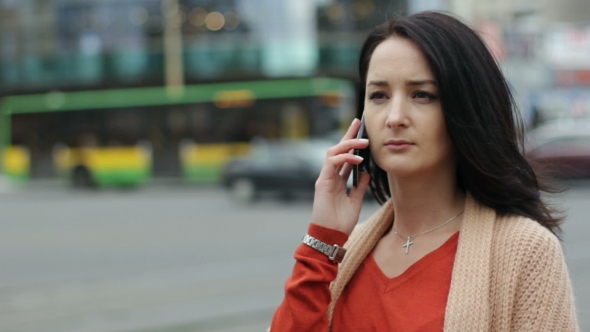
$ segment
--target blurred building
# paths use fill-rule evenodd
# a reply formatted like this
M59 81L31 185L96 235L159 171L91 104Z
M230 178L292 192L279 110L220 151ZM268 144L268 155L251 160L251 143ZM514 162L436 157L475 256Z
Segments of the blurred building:
M30 167L32 176L52 176L55 172L54 149L61 144L87 146L94 140L96 146L128 145L145 140L154 148L153 174L177 174L181 171L179 153L190 139L198 144L246 141L257 135L268 138L288 136L311 137L350 122L346 119L354 112L354 90L338 83L338 91L324 89L320 97L316 92L322 77L343 78L348 83L356 80L359 50L368 31L395 15L434 9L455 12L478 31L504 70L526 112L526 118L534 122L541 118L590 116L590 7L584 4L589 0L507 0L489 1L465 0L0 0L0 129L0 150L9 145L20 145L30 152ZM290 81L267 93L266 100L251 98L253 87L233 86L232 81L311 77L306 86ZM195 97L200 90L190 89L189 84L225 82L223 90L206 100L181 102L184 86ZM110 90L115 101L105 102L70 98L69 91ZM4 106L7 96L40 93L34 98L18 99L24 111L17 115ZM115 89L133 87L163 87L172 88L161 94ZM153 105L142 104L145 95L158 99ZM218 147L210 153L211 159L226 152ZM67 111L62 107L73 100L81 102ZM245 127L251 132L234 138ZM292 84L298 85L299 95L295 96ZM318 113L326 117L313 119ZM222 89L219 85L208 88Z
M586 0L565 0L561 1L547 0L508 0L490 1L454 0L452 10L464 16L478 28L492 49L508 70L514 83L529 87L543 87L569 85L574 86L583 86L590 85L590 78L588 74L590 69L590 3Z
M359 47L367 31L387 18L397 14L432 9L448 10L457 13L480 30L499 59L515 61L514 70L521 68L518 59L542 68L541 62L559 66L582 62L578 67L587 67L588 57L572 50L566 41L573 38L582 52L586 52L590 7L586 0L513 0L485 1L463 0L200 0L0 0L0 95L57 89L96 88L164 84L172 62L175 71L182 71L181 82L191 82L289 76L332 75L355 78ZM525 77L524 85L551 85L556 75L542 70L534 69L524 75L514 75L516 80ZM181 38L180 46L175 50L166 43L167 29ZM180 56L167 61L167 53L180 52ZM567 73L559 77L575 77ZM167 3L177 3L169 9Z
M166 70L182 70L182 82L193 82L288 76L309 76L327 74L354 77L358 51L366 31L395 13L405 13L406 1L364 0L295 0L285 1L263 0L53 0L0 0L0 95L57 89L101 88L127 86L162 85L166 83ZM181 52L174 69L170 69L171 62L166 60L167 53ZM165 39L174 38L174 34L181 38L180 46L170 46Z
M81 87L108 87L128 85L162 85L164 81L164 32L166 25L179 27L184 40L184 68L189 79L204 79L220 75L220 68L237 73L255 72L259 67L259 63L248 23L241 21L234 0L204 1L183 0L179 11L165 13L164 1L156 0L61 0L39 1L29 0L9 1L3 0L1 10L0 44L2 48L0 52L0 74L3 90L36 90ZM234 52L237 47L241 52Z
M512 87L525 119L529 125L536 126L541 119L590 117L590 2L586 0L506 0L489 1L468 0L408 0L408 9L410 13L431 9L450 11L458 15L478 31L499 63Z
M326 134L350 123L354 110L354 90L349 79L356 78L358 52L367 31L391 15L405 11L405 1L363 0L288 0L0 0L0 129L0 153L10 146L21 149L27 158L14 158L15 172L38 178L70 173L83 168L86 177L99 173L98 167L74 155L86 156L120 146L141 148L138 144L146 141L151 148L151 171L154 176L178 176L187 173L188 167L199 168L201 173L218 166L241 149L238 145L258 136L268 139L293 138L304 139ZM285 79L274 85L265 84L266 79ZM252 85L240 85L237 81L258 81ZM342 78L346 80L330 80L323 77ZM163 93L162 85L172 88Z

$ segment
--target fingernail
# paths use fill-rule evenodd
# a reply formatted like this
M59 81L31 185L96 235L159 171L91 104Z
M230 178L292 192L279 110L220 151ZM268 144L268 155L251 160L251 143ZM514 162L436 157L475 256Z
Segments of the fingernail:
M360 156L356 155L354 157L362 161L363 159L364 161L364 158Z
M356 118L354 118L350 126L351 126L359 119Z
M359 138L358 140L362 142L369 142L369 139L363 138Z

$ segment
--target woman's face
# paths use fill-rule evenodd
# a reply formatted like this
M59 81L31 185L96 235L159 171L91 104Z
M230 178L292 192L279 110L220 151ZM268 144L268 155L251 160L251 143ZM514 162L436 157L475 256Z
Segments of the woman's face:
M364 116L372 155L377 165L393 177L404 177L432 172L438 172L455 167L454 149L447 131L436 82L427 62L419 48L410 40L398 37L391 37L379 44L374 51L370 60L367 76Z

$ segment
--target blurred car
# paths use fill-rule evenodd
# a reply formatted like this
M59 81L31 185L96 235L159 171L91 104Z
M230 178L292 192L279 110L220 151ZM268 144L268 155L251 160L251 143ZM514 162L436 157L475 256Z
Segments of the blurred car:
M272 193L277 194L282 198L291 198L300 193L313 193L316 181L321 170L328 149L337 143L331 140L316 139L305 141L286 141L267 143L258 143L254 145L250 156L246 158L231 159L224 167L222 179L224 185L238 201L246 202L255 200L263 193ZM347 181L350 188L351 181Z
M562 178L571 178L590 177L590 119L569 119L567 120L557 120L546 123L534 129L527 134L527 156L538 163L548 171L550 175Z

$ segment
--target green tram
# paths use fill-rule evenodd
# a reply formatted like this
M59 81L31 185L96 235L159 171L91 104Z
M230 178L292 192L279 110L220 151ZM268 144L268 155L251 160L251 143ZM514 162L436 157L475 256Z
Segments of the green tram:
M347 127L355 113L355 85L347 80L331 78L295 78L289 79L212 83L188 85L176 90L170 90L165 87L151 87L63 92L55 91L41 94L9 96L0 99L0 146L3 174L15 179L41 178L65 175L77 186L106 186L139 185L154 177L181 177L190 182L209 183L218 181L223 165L231 158L249 154L252 139L305 139L332 135Z

